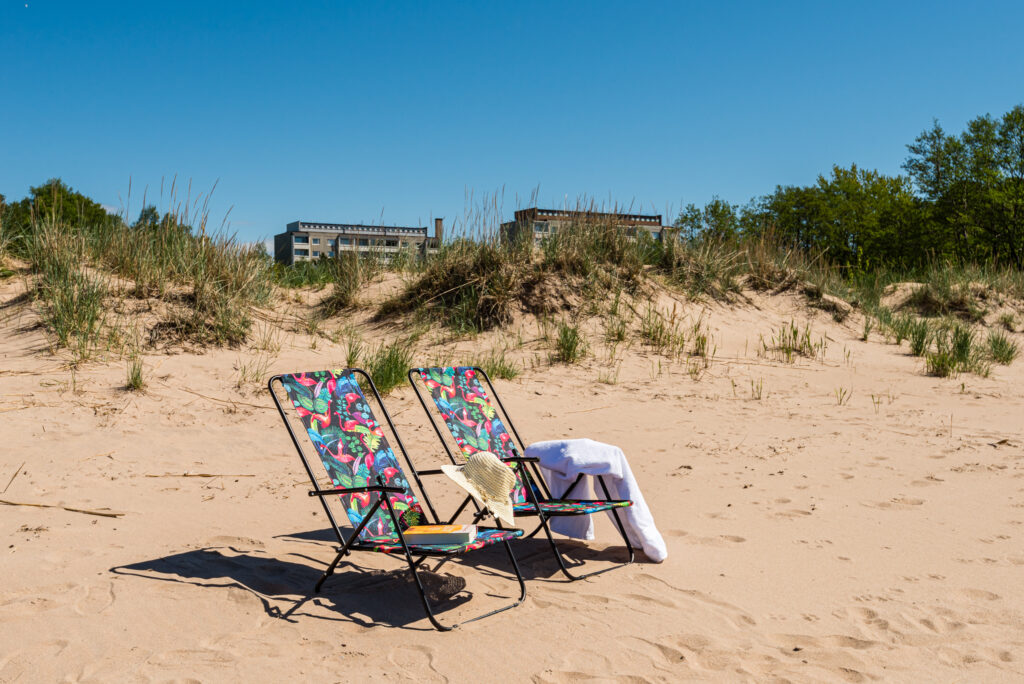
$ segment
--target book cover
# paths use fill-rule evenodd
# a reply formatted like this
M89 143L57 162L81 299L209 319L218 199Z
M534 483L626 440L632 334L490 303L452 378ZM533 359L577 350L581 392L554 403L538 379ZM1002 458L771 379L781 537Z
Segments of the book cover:
M412 526L402 532L408 542L414 544L463 544L475 539L477 530L475 525L454 525L422 525Z

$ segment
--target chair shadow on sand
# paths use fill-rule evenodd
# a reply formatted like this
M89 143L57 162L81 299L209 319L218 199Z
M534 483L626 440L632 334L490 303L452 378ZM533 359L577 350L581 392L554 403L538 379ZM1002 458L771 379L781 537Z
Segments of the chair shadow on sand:
M419 627L413 624L425 619L403 555L394 556L395 568L388 570L361 567L358 562L366 554L355 553L346 558L318 595L312 591L330 557L336 542L332 529L324 529L281 535L277 538L309 545L309 553L291 552L284 559L259 550L241 550L231 546L206 547L112 568L111 573L222 590L233 587L250 593L259 599L268 616L294 622L299 617L349 621L364 627L379 625L433 631L429 624ZM479 572L508 582L508 591L517 593L515 581L508 571L508 559L503 549L491 547L452 559L430 559L420 568L420 575L436 614L443 614L471 600L473 595L463 578L445 572L445 566L451 563L472 568ZM546 540L526 539L512 544L525 580L565 583L558 579L550 579L558 573ZM604 561L613 562L625 553L624 546L598 550L581 543L561 541L568 562L579 564ZM336 616L325 615L323 609L335 612ZM308 604L322 609L312 613ZM496 596L489 591L481 591L486 596Z

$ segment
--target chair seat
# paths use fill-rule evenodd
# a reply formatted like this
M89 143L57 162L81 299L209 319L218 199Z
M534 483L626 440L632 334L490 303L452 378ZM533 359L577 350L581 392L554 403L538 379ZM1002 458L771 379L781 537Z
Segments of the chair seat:
M586 515L615 508L632 506L633 501L625 500L549 500L540 502L540 510L548 516ZM537 506L531 502L522 502L513 504L514 514L526 516L538 515Z
M409 544L410 553L414 555L456 555L495 544L512 540L523 535L524 531L520 529L505 530L490 528L478 528L477 535L474 540L463 544L439 544L433 545ZM399 537L385 537L381 538L369 538L352 546L352 548L387 553L402 553L403 549Z

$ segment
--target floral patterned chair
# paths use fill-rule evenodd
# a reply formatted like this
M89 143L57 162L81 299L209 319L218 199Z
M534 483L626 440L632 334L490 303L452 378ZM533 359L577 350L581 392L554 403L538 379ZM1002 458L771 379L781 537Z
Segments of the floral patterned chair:
M416 569L427 557L452 557L496 544L504 545L520 586L520 597L515 603L465 621L475 620L518 606L525 597L525 585L509 542L523 534L523 530L479 527L476 538L464 544L446 545L417 545L406 541L403 531L412 525L440 523L432 504L420 486L432 520L425 515L361 388L357 375L365 379L383 413L406 463L412 467L407 453L370 377L361 368L276 375L269 380L268 388L313 486L308 496L319 498L340 544L337 555L314 587L317 593L345 556L354 551L371 551L404 557L429 620L440 631L450 630L436 619ZM333 486L322 488L282 405L276 385L280 386L297 413ZM352 531L346 538L328 501L334 498L343 510Z
M452 464L459 462L439 429L432 412L421 394L417 377L429 393L434 405L463 455L467 456L478 451L491 451L507 463L516 473L516 486L512 493L514 515L519 516L537 516L539 525L527 537L533 537L543 528L562 573L573 581L611 570L633 562L635 555L616 509L633 505L630 500L612 500L603 478L595 478L607 498L599 500L569 498L572 491L583 478L582 473L561 496L553 496L537 464L538 459L523 456L523 442L511 421L487 374L480 367L452 367L412 368L407 375ZM548 522L552 516L589 515L602 511L609 512L626 545L628 559L622 564L580 575L571 573L552 535ZM488 514L477 507L477 521ZM468 497L460 507L459 512L472 502ZM505 421L511 429L512 435L505 429ZM491 402L491 396L497 403L497 409ZM505 418L504 423L498 411L498 407ZM487 383L487 390L481 382L481 378Z

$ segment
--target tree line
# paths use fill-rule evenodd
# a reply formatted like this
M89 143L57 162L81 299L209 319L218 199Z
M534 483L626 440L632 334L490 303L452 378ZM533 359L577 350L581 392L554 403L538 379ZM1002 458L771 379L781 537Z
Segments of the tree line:
M109 213L104 206L70 187L59 178L53 178L40 185L31 187L28 196L16 202L7 203L3 194L0 194L0 227L4 238L13 252L18 253L29 243L26 239L36 221L52 221L77 227L98 228L112 223L137 228L165 228L170 227L191 233L191 227L180 220L179 216L171 212L160 213L154 205L147 205L142 208L137 219L131 223L126 222L121 215Z
M960 134L948 134L936 121L907 146L908 156L902 166L906 175L889 176L853 165L848 168L834 165L829 176L822 174L809 186L777 186L773 193L756 198L745 205L734 205L716 198L702 208L689 204L681 211L675 223L683 240L733 241L770 236L786 244L825 254L828 260L843 267L867 269L881 264L914 267L940 260L964 262L992 262L1024 268L1024 106L1019 105L997 118L987 114L971 120Z

